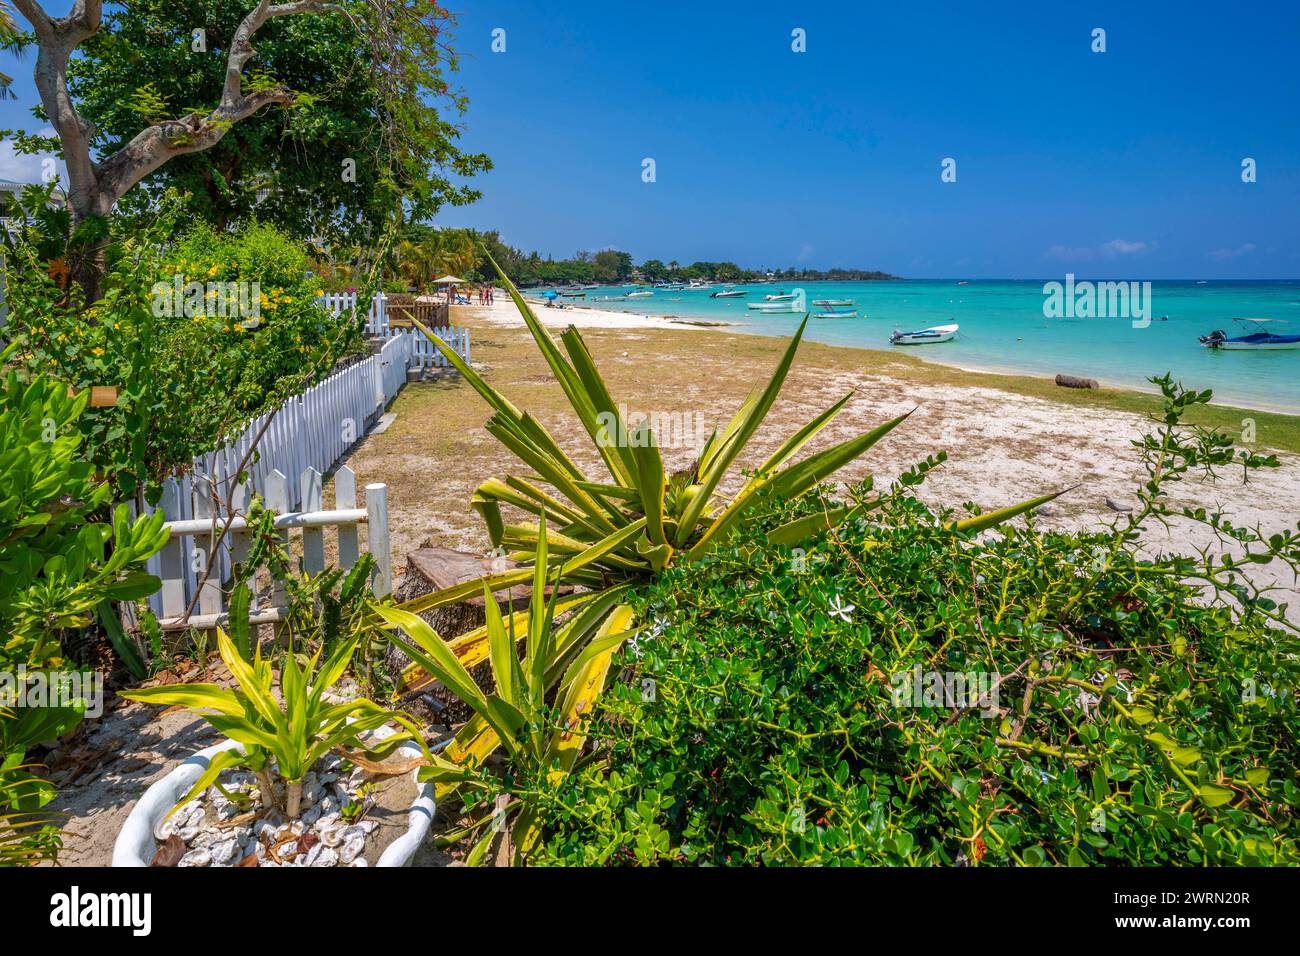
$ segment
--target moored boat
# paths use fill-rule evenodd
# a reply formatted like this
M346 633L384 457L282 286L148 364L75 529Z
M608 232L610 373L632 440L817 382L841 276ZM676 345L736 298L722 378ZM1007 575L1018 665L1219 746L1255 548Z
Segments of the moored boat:
M627 293L626 298L630 299L653 296L654 292L651 290L640 290Z
M813 317L821 319L848 318L858 318L858 311L855 309L841 309L837 310L830 310L817 312L813 313Z
M743 297L747 295L747 291L731 289L725 289L712 292L710 295L711 298L724 298Z
M797 298L797 293L782 293L770 294L764 296L765 301L774 302L792 301Z
M1266 324L1287 324L1285 320L1265 318L1249 318L1240 317L1232 319L1250 332L1231 338L1224 330L1216 330L1198 339L1207 348L1222 350L1286 350L1300 349L1300 335L1275 333L1265 328Z
M797 313L801 311L793 301L778 301L776 302L767 302L749 303L746 308L767 314Z
M841 308L850 307L855 305L855 301L851 299L819 299L813 301L813 305L829 308Z
M948 341L955 337L959 329L959 325L951 324L910 332L895 330L891 335L890 340L891 344L902 345L927 344Z

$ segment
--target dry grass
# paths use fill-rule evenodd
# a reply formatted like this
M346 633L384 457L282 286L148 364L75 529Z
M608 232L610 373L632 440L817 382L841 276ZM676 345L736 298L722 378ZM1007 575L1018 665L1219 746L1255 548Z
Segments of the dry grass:
M1140 473L1130 441L1148 429L1143 416L1158 407L1153 396L1107 389L1087 393L1062 389L1045 380L968 372L889 353L829 346L804 342L780 398L740 466L754 466L796 428L851 389L855 398L809 450L836 442L916 407L913 416L840 477L854 481L874 472L879 486L927 455L945 449L951 459L926 482L921 496L934 504L998 506L1068 485L1081 485L1062 501L1054 520L1078 525L1114 518L1105 500L1130 497ZM484 431L489 408L465 381L453 375L441 381L408 386L395 401L396 421L383 433L363 441L349 461L361 482L384 481L389 485L396 560L425 541L482 553L489 547L479 519L467 503L471 493L486 478L527 471ZM582 332L615 398L634 412L702 414L708 428L724 425L749 391L766 384L787 340L702 330L640 329L588 329ZM544 423L574 458L603 476L596 455L525 329L479 322L472 311L456 318L473 329L474 359L486 380ZM1285 467L1245 486L1236 478L1184 487L1187 498L1208 506L1221 501L1245 522L1280 528L1294 522L1285 505L1300 488L1300 464L1289 458ZM1208 412L1213 424L1240 426L1242 416L1255 417L1261 443L1292 449L1299 447L1297 418L1216 407ZM694 456L691 448L664 450L669 469L687 467ZM1184 546L1205 542L1176 529L1168 543Z

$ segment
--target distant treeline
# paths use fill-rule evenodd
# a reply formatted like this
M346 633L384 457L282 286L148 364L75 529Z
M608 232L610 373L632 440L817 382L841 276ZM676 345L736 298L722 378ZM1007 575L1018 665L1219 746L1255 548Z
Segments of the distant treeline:
M591 283L616 284L640 281L651 283L670 281L706 280L720 282L746 282L770 278L779 281L824 281L889 280L899 277L877 270L847 269L820 270L794 267L782 269L745 269L732 262L697 261L686 265L651 258L637 265L629 253L613 249L577 252L573 257L564 259L544 257L539 252L525 252L502 242L497 231L440 230L444 233L464 232L483 245L511 279L520 286L582 284ZM490 266L484 260L476 271L484 279L489 278Z

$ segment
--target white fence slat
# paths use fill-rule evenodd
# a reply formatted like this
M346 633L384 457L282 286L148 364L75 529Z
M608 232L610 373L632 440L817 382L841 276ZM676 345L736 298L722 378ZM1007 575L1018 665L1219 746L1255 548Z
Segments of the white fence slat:
M382 483L366 484L366 505L368 517L367 535L368 539L368 548L375 561L375 568L372 589L376 596L383 597L391 593L392 587L391 549L389 536L387 486Z
M216 530L205 535L195 536L192 556L194 573L201 577L210 565L213 570L199 587L198 611L202 614L216 614L222 610L222 597L219 561L222 543L218 537L220 528L219 524ZM194 518L219 518L213 499L215 488L212 478L198 475L193 482Z
M314 575L325 570L325 553L323 529L316 527L303 528L303 568L306 573ZM323 510L322 475L314 468L308 468L301 473L300 482L302 504L300 510L306 512L315 512Z
M278 513L288 512L292 510L289 505L289 491L288 478L276 468L267 478L265 492L265 500L268 509ZM282 582L276 582L273 586L271 597L271 605L274 609L287 607L287 592ZM290 533L286 529L278 532L282 545L287 548Z
M164 617L177 617L184 613L186 605L184 573L185 565L182 538L170 538L160 551L161 610ZM163 485L162 495L158 505L168 520L179 520L184 517L180 512L180 485L175 479L167 479Z
M334 475L335 508L339 510L349 510L357 507L356 481L355 473L349 466L342 466ZM356 525L339 525L338 530L338 566L345 570L351 569L356 563L359 557L359 539Z

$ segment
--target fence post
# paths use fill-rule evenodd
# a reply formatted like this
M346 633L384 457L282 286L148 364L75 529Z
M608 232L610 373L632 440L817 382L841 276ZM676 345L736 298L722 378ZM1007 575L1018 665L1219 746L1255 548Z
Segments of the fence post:
M375 569L372 590L377 597L384 597L391 593L392 582L391 554L388 519L387 485L382 483L372 483L365 486L368 521L368 545L375 562Z

